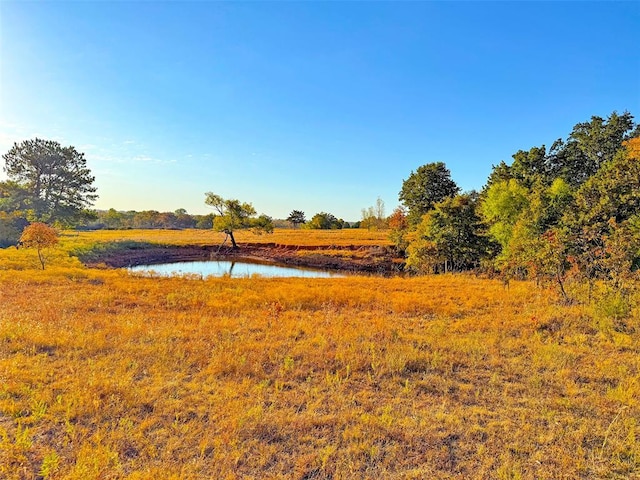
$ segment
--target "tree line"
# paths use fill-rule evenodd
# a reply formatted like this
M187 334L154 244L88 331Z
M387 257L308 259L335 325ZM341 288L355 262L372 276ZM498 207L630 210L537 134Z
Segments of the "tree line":
M565 282L569 277L584 280L591 286L599 279L621 289L640 267L640 129L629 112L619 115L615 112L605 119L595 116L590 121L577 124L566 139L559 139L548 149L543 145L515 152L510 166L504 162L494 165L484 188L479 192L460 192L443 163L428 164L413 172L403 183L400 198L406 209L406 227L394 233L396 240L401 242L411 230L413 240L406 243L407 267L413 271L427 273L481 269L498 272L506 278L530 278L539 281L553 281L566 298Z
M293 210L286 220L274 220L266 215L257 215L252 204L233 199L225 199L211 192L205 193L205 203L214 209L209 215L189 215L183 208L173 212L97 211L89 209L97 197L94 181L83 154L72 147L64 147L56 142L38 139L16 143L3 157L8 180L0 183L0 246L15 244L27 224L37 221L63 227L120 228L204 228L224 232L235 247L234 230L247 228L267 233L277 226L317 229L366 228L389 228L389 236L398 254L406 256L406 269L418 273L433 273L479 269L499 273L505 278L530 278L540 281L553 280L565 296L564 283L568 277L579 278L591 285L602 278L619 288L640 268L640 129L628 111L620 115L614 112L605 119L594 115L589 121L577 124L566 138L559 138L548 148L544 145L517 151L510 165L503 161L494 166L481 191L461 192L443 162L423 164L404 180L399 195L400 206L386 217L383 201L378 197L375 205L362 210L362 219L353 225L326 212L318 212L309 221L302 210Z

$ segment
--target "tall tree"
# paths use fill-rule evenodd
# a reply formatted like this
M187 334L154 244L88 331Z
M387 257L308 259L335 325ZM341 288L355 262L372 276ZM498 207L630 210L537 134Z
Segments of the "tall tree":
M459 192L459 188L451 178L450 173L445 164L441 162L436 162L423 165L414 172L412 171L409 177L403 181L402 189L399 194L399 199L405 206L408 210L408 217L409 221L412 225L416 225L420 222L423 215L433 209L434 205L448 197L453 197Z
M529 188L537 181L541 181L546 184L552 183L551 174L547 159L546 147L544 145L540 147L534 147L527 151L520 150L513 155L514 160L511 166L510 171L512 177L517 179L520 183Z
M257 232L266 232L271 233L273 230L273 223L271 218L265 215L255 218L256 212L252 204L239 201L235 199L225 199L218 195L207 191L206 196L205 203L215 209L218 214L214 217L213 226L213 230L224 232L230 238L234 250L238 248L234 235L234 231L242 229L253 229Z
M612 160L603 165L601 169L580 187L575 196L575 208L565 214L563 220L572 233L572 250L581 270L585 272L589 281L599 277L607 277L613 271L619 270L612 258L628 258L633 268L638 268L640 260L640 253L637 246L640 241L640 231L637 227L640 223L640 138L634 138L624 143L625 148L620 149Z
M293 226L295 229L298 225L306 223L306 220L304 212L299 210L293 210L290 214L288 218L286 220L290 222Z
M550 160L555 176L560 176L575 188L584 183L599 170L601 166L612 159L620 149L624 141L638 134L632 115L628 112L619 115L614 111L606 120L594 115L589 122L584 122L576 124L566 143L558 139L551 151Z
M29 194L24 203L34 220L70 224L82 218L84 210L91 206L97 197L93 183L95 179L86 164L84 155L71 146L63 148L58 142L36 138L15 144L3 157L5 164L4 170L9 178Z
M409 254L407 264L412 269L425 272L430 271L459 271L473 268L478 266L481 259L487 250L489 243L488 239L483 233L480 217L477 213L477 194L471 193L447 198L435 205L434 209L424 216L416 232L416 239L408 247Z
M483 201L480 206L480 210L486 222L490 225L489 232L494 239L504 248L508 245L512 235L514 226L529 203L528 192L518 181L513 179L506 181L502 181L492 184L485 193Z

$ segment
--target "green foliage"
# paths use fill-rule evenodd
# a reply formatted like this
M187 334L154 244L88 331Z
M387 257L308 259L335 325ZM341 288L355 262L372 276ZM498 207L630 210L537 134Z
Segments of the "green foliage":
M507 181L513 178L513 176L511 173L511 167L502 161L497 165L493 165L492 170L483 189L483 193L490 187L496 183Z
M274 228L273 221L272 217L263 214L258 217L254 219L250 219L249 223L253 232L258 234L267 233L272 233Z
M224 232L231 240L233 248L238 248L233 233L235 230L246 229L252 229L256 231L270 233L273 231L273 223L271 217L264 215L254 219L256 212L252 204L233 199L223 199L222 197L211 192L207 192L206 195L205 203L215 209L217 213L213 220L213 229L217 231Z
M512 156L514 160L511 166L510 171L512 177L518 180L523 185L530 188L539 180L545 183L550 183L550 170L547 159L546 149L544 145L540 147L534 147L527 151L520 150Z
M408 210L409 223L416 226L421 220L423 215L427 213L434 208L434 205L448 197L453 197L459 192L459 188L451 178L450 172L442 162L425 164L418 168L416 172L412 171L410 175L403 183L399 196L400 200Z
M578 123L574 128L566 143L560 140L556 142L554 152L550 159L554 176L562 178L575 188L585 183L592 176L596 174L603 165L611 160L621 148L624 140L628 139L635 126L632 116L628 111L621 115L614 112L606 120L594 115L589 122Z
M306 220L304 212L299 210L293 210L290 214L286 220L293 224L294 228L301 224L307 223L306 222Z
M416 232L416 240L409 245L407 265L410 269L421 272L432 271L459 271L477 267L488 249L488 239L483 234L483 229L477 210L477 195L471 194L465 194L448 198L436 204L433 210L424 216Z
M621 149L612 160L604 164L600 170L582 185L576 194L574 209L566 213L562 219L572 233L571 243L570 247L578 265L589 281L600 278L610 281L615 286L621 288L630 272L637 270L640 262L640 160L630 156L626 149Z
M490 225L489 234L505 248L510 242L513 232L514 226L529 203L528 192L516 179L506 180L495 183L487 190L483 201L480 207L480 211L486 222Z
M542 146L516 152L512 166L502 162L493 168L482 194L479 209L491 239L499 243L501 248L495 257L494 265L506 277L534 278L539 282L553 282L566 300L565 282L571 278L587 280L592 293L596 280L603 279L614 292L623 292L640 267L640 137L629 112L619 115L614 112L606 120L595 116L588 122L577 124L566 141L558 139L549 150ZM447 234L441 219L442 211L429 213L419 228L417 240L409 247L409 264L427 266L427 270L438 270L443 260L448 262L456 240Z
M328 213L324 212L319 212L313 216L311 220L307 224L307 228L314 229L342 229L345 222L341 219L336 218L333 214Z
M86 165L84 154L77 151L72 146L62 147L59 142L37 139L15 144L3 157L5 164L4 170L13 184L5 186L3 196L9 193L2 203L11 210L29 210L34 220L65 225L73 224L83 219L87 208L91 206L97 197L96 189L93 185L94 179Z

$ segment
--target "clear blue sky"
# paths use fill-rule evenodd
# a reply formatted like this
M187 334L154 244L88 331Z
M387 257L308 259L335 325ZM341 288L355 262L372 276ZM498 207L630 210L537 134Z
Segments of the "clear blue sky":
M640 121L640 2L164 2L146 1L29 2L1 0L0 5L0 149L4 154L13 143L37 136L74 146L85 153L100 195L96 208L172 211L184 207L191 213L208 213L204 200L206 190L253 203L258 212L284 219L292 209L304 210L308 218L322 210L348 220L359 220L361 209L374 204L378 195L385 201L388 214L397 204L402 181L421 164L445 161L458 185L465 190L482 188L493 164L511 160L512 153L568 136L575 123L628 110Z

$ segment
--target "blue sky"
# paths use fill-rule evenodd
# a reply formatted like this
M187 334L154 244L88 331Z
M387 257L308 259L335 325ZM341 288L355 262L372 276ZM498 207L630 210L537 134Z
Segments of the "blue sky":
M304 210L308 218L323 210L351 221L381 196L389 214L396 205L403 179L422 164L444 161L458 185L465 190L482 188L493 164L510 160L513 153L567 136L576 123L628 109L640 122L640 2L166 2L142 1L30 2L0 1L0 152L5 153L13 143L37 136L73 146L85 153L100 195L96 208L172 211L184 207L191 213L208 213L204 200L207 191L253 203L258 212L284 219L292 209Z

